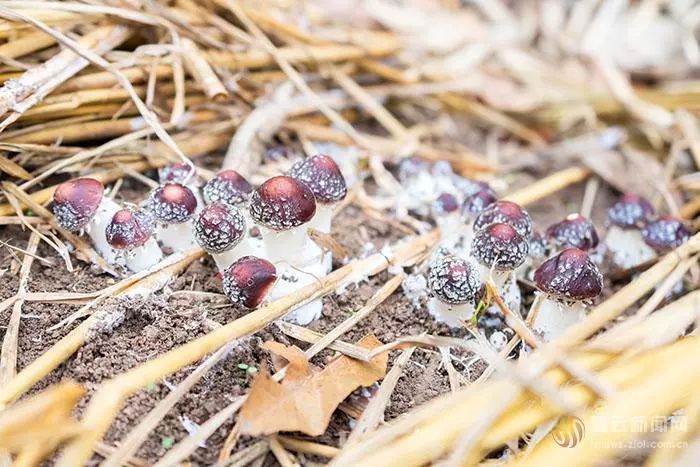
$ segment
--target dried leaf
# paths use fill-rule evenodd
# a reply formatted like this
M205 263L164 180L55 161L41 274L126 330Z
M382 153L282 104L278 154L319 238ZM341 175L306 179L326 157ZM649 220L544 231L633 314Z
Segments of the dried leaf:
M240 413L241 434L256 436L284 431L299 431L314 437L325 432L331 416L339 404L357 387L370 385L383 377L386 373L387 361L386 353L380 355L369 362L363 362L344 356L338 358L320 371L309 363L301 350L293 346L288 347L276 342L268 341L262 347L289 363L284 380L278 384L267 371L261 371L253 382L249 395ZM359 341L358 345L368 349L372 349L382 344L371 334Z

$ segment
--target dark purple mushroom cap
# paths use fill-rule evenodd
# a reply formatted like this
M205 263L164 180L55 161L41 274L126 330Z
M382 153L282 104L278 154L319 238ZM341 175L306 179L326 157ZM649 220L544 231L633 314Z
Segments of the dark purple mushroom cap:
M59 225L63 228L69 231L77 231L86 226L95 214L103 198L104 188L101 182L94 179L88 178L78 178L66 182L59 185L54 192L53 201L53 212Z
M220 253L231 250L239 244L245 236L245 220L242 214L234 207L219 202L215 202L204 207L195 220L193 226L195 240L203 249L209 253Z
M148 204L150 209L157 221L167 224L173 224L185 222L191 218L195 211L197 206L197 201L190 189L183 185L169 183L160 186L151 192Z
M494 191L487 185L485 185L472 194L466 196L462 206L462 213L466 219L471 219L473 218L482 212L490 205L497 201L497 197Z
M178 163L170 164L158 170L159 181L161 184L170 183L183 183L193 175L193 167L189 164L185 162L180 162Z
M316 212L315 196L307 186L293 178L286 176L276 176L263 183L251 196L250 209L251 217L258 223L270 229L280 231L292 229L310 221Z
M114 249L128 251L144 245L151 237L154 231L154 224L152 216L149 212L144 209L123 208L116 212L105 230L106 240Z
M650 203L645 199L635 194L624 194L608 211L608 219L615 225L624 229L637 229L642 227L654 214L654 210Z
M334 160L330 157L326 155L315 155L294 164L289 173L289 176L303 183L311 190L315 197L317 202L324 204L331 204L343 200L347 194L347 189L346 182L339 168Z
M603 278L597 266L591 260L586 252L576 248L569 248L545 261L535 272L534 279L537 287L543 292L557 299L567 301L583 301L593 299L601 293L603 284Z
M275 266L267 260L252 256L244 256L233 263L227 268L223 275L223 290L227 296L235 305L251 309L257 307L263 300L277 279L277 275Z
M650 246L659 253L663 253L676 248L684 243L689 239L691 232L689 228L680 220L672 216L663 216L658 219L650 222L645 225L641 232L643 239L646 244Z
M532 231L532 222L528 213L517 204L509 201L502 200L494 202L486 207L477 217L474 222L474 230L478 231L491 224L499 223L511 225L522 237L529 238Z
M398 165L398 178L400 182L404 182L417 176L422 173L430 171L430 164L426 161L420 158L414 157L409 157L401 160Z
M546 231L546 235L554 245L560 248L565 248L574 247L586 251L594 248L598 245L599 239L596 229L592 222L587 218L579 214L570 214L563 220L550 226Z
M509 224L495 223L488 226L476 232L471 248L472 254L481 264L489 268L493 267L497 270L502 271L514 270L523 264L528 254L529 248L528 240L517 232L515 228Z
M454 305L470 303L474 303L476 297L480 288L480 283L478 271L471 264L464 260L453 255L445 255L437 259L430 267L428 278L428 285L433 295L441 302Z
M207 203L211 203L219 201L234 206L244 202L248 200L253 189L252 185L239 173L234 170L223 170L205 184L202 190L204 199Z
M442 193L434 200L432 204L432 208L433 214L437 217L445 216L453 213L459 210L459 203L456 197L450 193Z

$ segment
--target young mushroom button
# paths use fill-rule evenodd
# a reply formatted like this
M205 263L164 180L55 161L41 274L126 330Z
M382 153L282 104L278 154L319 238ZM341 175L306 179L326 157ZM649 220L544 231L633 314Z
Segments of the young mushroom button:
M517 233L527 239L530 237L532 230L532 222L529 214L516 203L501 200L488 205L477 217L474 222L474 232L478 231L491 224L500 223L509 225L515 229Z
M534 319L532 324L533 330L540 334L545 341L549 341L564 332L566 328L585 317L585 304L601 294L603 283L602 276L596 265L591 261L586 252L576 248L570 248L547 260L535 271L534 280L537 287L541 292L533 305L535 307Z
M454 255L440 256L431 264L428 277L428 286L432 296L428 305L429 312L439 321L454 327L461 327L461 321L469 319L474 311L474 303L481 286L478 271L468 262Z
M307 186L313 194L317 203L317 212L310 226L324 233L330 233L333 209L334 205L346 197L347 193L346 181L336 163L331 157L324 155L315 155L294 164L289 173L290 176Z
M107 241L105 235L105 228L119 207L111 198L104 196L104 188L101 182L90 178L78 178L60 184L54 192L53 201L53 210L57 223L63 228L69 231L76 232L84 230L91 239L97 252L101 256L109 263L114 263L116 259L116 254Z
M268 229L263 235L263 239L269 260L274 262L279 261L287 261L299 267L304 266L313 245L308 238L305 226L313 217L316 211L316 204L313 194L308 187L295 179L287 176L276 176L266 181L252 193L250 203L250 214L254 221Z
M151 267L161 261L163 257L162 252L153 237L155 228L151 214L143 209L125 208L116 212L105 230L107 240L114 249L125 252L125 264L131 271L138 272Z
M234 207L218 202L205 206L193 223L195 240L203 249L212 255L220 271L224 270L236 259L250 252L250 248L240 249L239 245L245 242L246 223L242 214Z
M680 246L688 240L691 234L690 229L680 220L672 216L663 216L658 219L650 222L645 225L641 232L643 238L646 244L653 248L658 253L665 253Z
M275 266L267 260L251 256L245 256L235 261L227 268L223 274L223 288L226 295L235 305L250 309L257 307L264 299L277 279L277 275Z
M592 250L598 245L599 239L596 229L590 220L579 214L570 214L564 220L552 225L547 229L546 234L548 238L557 249L572 247L578 248L584 251Z
M157 222L163 225L158 232L158 236L163 245L171 248L175 251L185 251L196 246L192 231L192 217L197 207L197 202L196 198L190 189L184 185L172 183L167 183L155 189L149 197L148 205Z
M654 213L652 206L643 198L634 194L625 194L608 210L608 218L611 224L605 238L605 244L612 257L612 261L618 268L627 269L632 268L653 259L656 255L655 251L643 241L640 229L650 220Z
M252 185L241 174L234 170L223 170L205 184L203 191L204 198L207 203L222 202L229 205L236 206L241 204L247 202L253 190Z

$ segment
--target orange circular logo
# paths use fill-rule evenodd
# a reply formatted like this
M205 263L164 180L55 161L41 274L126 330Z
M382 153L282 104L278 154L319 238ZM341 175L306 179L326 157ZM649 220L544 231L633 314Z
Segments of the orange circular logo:
M583 439L585 435L585 425L578 417L572 416L564 416L554 428L551 433L552 438L557 445L567 448L572 448L578 445Z

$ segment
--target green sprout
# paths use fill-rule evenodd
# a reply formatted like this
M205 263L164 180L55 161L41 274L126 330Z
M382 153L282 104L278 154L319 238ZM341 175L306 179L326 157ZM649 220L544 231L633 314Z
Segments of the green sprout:
M161 444L164 449L170 449L174 444L174 439L171 435L166 437L162 438Z

